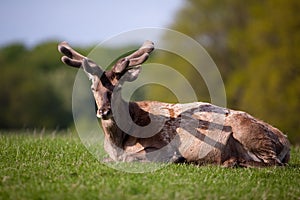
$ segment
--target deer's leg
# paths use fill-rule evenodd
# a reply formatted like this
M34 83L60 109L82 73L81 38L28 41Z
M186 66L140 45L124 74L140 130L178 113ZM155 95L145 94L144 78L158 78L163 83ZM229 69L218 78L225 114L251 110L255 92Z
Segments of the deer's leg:
M112 158L108 157L106 158L105 158L101 161L105 163L110 163L115 162Z
M222 165L224 167L232 168L237 167L239 166L237 158L233 157L231 157L231 158L223 162Z

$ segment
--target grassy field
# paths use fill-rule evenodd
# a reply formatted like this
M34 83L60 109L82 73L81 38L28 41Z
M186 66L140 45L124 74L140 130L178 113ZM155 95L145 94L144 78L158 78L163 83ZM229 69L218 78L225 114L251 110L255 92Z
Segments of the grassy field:
M244 169L240 168L230 169L214 166L201 167L181 164L172 164L155 172L135 174L114 170L98 162L85 148L75 134L25 134L0 134L0 199L139 199L254 199L300 199L300 147L293 147L291 160L288 167L276 167L257 169Z

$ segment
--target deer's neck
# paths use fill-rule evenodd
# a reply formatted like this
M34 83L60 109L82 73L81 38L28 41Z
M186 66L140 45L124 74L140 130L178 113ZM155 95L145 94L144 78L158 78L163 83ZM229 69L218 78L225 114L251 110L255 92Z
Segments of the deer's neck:
M145 126L149 124L151 120L147 111L143 110L144 107L147 107L147 103L141 104L142 102L137 103L135 102L128 102L122 99L121 91L114 93L112 98L111 105L113 116L111 119L106 120L102 120L102 126L104 130L105 134L106 140L116 146L122 149L127 140L131 137L135 137L133 133L134 129L138 126Z
M111 101L111 106L113 117L107 120L102 120L102 126L104 130L106 138L106 139L114 145L120 148L123 148L123 144L127 135L127 133L130 133L130 130L132 126L132 120L131 115L132 109L130 108L132 103L124 101L121 94L121 86L119 89L115 90L115 91L112 96Z

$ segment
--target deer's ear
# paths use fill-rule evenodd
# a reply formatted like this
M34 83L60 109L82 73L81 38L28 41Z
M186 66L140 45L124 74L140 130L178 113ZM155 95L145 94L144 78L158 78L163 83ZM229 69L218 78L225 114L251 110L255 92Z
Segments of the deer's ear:
M141 66L139 65L127 70L126 72L122 77L123 80L126 81L131 82L137 79L138 76L141 70Z
M94 62L91 60L84 58L82 62L82 66L85 72L89 78L90 79L94 79L92 78L96 76L100 78L103 72L101 68Z

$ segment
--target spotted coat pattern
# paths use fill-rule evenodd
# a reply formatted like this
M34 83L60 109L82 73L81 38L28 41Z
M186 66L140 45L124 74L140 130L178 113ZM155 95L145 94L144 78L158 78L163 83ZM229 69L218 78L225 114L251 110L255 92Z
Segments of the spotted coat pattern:
M124 105L129 106L132 122L142 128L134 129L127 132L118 129L117 124L113 118L109 120L102 120L102 125L104 129L106 141L105 149L113 160L118 161L138 161L183 162L199 164L216 164L226 166L259 166L282 165L288 162L289 158L289 143L286 136L277 129L266 123L259 120L244 112L223 108L207 103L198 102L183 104L173 104L151 101L145 101L141 102L134 102ZM158 127L150 128L155 131L146 133L140 130L149 130L147 126L151 124ZM123 141L116 143L112 138L122 138Z

